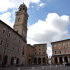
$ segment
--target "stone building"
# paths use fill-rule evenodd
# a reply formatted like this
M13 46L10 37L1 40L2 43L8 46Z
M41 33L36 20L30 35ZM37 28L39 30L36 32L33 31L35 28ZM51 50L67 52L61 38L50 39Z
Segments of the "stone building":
M47 44L35 44L32 46L28 44L26 48L27 48L26 54L27 52L26 57L26 62L27 60L26 64L46 64L48 62L48 58L46 50L47 50Z
M27 44L26 49L26 65L31 64L35 63L34 62L34 47L29 44Z
M65 39L67 40L63 40L54 42L51 43L52 47L52 64L62 64L66 62L70 62L70 39Z
M27 22L28 18L27 9L26 5L24 3L20 5L18 11L16 13L15 23L14 24L13 29L5 23L4 22L0 20L0 64L1 66L3 62L4 65L8 64L9 65L20 64L18 65L24 64L25 66L26 52L26 46L27 40L26 42L27 32Z

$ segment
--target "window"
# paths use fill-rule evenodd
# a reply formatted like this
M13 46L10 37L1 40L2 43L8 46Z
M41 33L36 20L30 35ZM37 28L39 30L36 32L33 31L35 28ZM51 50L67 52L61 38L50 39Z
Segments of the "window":
M7 42L6 47L8 47L9 46L9 42Z
M68 45L70 45L70 42L68 42Z
M18 18L18 22L20 22L20 18Z
M24 55L24 51L23 50L22 55Z
M64 48L65 50L65 45Z
M3 40L0 40L0 45L3 45Z
M36 49L35 50L36 52Z
M65 46L65 43L63 43L63 46Z
M19 53L19 49L18 47L18 51Z
M45 55L45 52L43 52L43 55Z
M30 55L30 50L29 53Z
M39 50L40 50L40 49L39 48Z
M55 49L54 53L57 54L57 51Z
M40 51L39 54L40 56Z
M61 49L59 49L59 53L61 53Z
M40 47L40 46L39 45L39 47Z
M13 47L13 51L15 47L15 46L14 44Z
M45 48L42 49L45 50Z
M23 10L25 10L24 7Z
M56 47L56 45L53 46Z
M35 54L36 56L36 51Z
M70 48L68 48L68 52L70 52Z
M33 56L33 51L32 54Z
M19 42L20 44L20 39Z
M12 32L9 32L9 38L11 33Z
M3 35L5 33L6 29L4 27L3 30Z
M60 44L57 45L60 46Z
M16 37L16 35L14 38L15 41Z
M64 53L66 53L66 49L64 49Z

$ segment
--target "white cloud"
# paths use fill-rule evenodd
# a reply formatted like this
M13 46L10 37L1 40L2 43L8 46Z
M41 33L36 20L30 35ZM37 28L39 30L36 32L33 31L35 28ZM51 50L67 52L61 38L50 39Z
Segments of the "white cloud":
M44 3L42 3L39 5L40 7L44 5Z
M11 22L10 23L11 17L11 13L9 12L5 13L4 13L0 15L0 19L7 24L13 28L13 24L15 23Z
M7 11L9 9L7 8L12 8L19 7L20 4L24 2L28 8L29 6L29 4L32 3L37 3L41 1L39 0L17 0L19 1L15 0L1 0L0 3L0 12Z
M43 7L47 4L45 3L40 3L37 9L38 11L40 7L43 8L45 8Z
M65 15L59 16L58 14L54 13L49 13L47 16L46 20L45 21L39 20L37 21L39 22L37 22L29 27L28 26L28 30L27 37L28 43L33 44L37 43L35 42L40 43L46 43L50 44L52 42L64 39L68 37L68 30L69 20L69 16ZM30 41L31 39L31 43Z
M50 56L52 56L52 47L48 46L47 49L47 54Z
M32 6L31 6L32 8L34 7Z

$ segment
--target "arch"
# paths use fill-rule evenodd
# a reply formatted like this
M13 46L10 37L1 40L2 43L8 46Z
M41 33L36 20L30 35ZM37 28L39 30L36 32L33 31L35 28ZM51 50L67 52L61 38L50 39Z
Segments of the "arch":
M59 59L59 60L61 64L63 63L62 58L61 56Z
M11 65L13 65L14 61L14 57L11 57Z
M18 18L18 22L20 22L20 18Z
M1 53L0 55L0 65L1 63Z
M41 58L38 58L38 64L41 64Z
M17 64L19 65L19 58L17 58L16 63Z
M23 50L22 55L24 55L24 51Z
M67 64L68 60L68 59L65 55L64 59Z
M43 63L46 64L46 58L43 58Z
M4 61L4 65L6 65L8 60L8 56L6 55L5 54Z
M34 64L37 64L37 58L34 58Z
M55 58L55 64L57 64L58 63L57 58L56 56Z

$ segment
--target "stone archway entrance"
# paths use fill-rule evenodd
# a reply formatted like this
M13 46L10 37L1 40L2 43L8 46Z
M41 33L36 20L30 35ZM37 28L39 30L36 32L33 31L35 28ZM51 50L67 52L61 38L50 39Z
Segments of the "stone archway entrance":
M68 58L66 57L64 57L65 62L68 62Z
M17 58L16 63L17 64L19 65L19 58Z
M34 58L34 64L37 64L37 58Z
M55 64L58 64L57 57L55 57Z
M59 60L61 64L63 63L62 58L61 56L59 59Z
M11 65L13 65L14 61L14 57L12 57L11 60Z
M7 63L8 57L9 56L5 55L4 60L4 65L8 64Z
M38 58L38 64L41 64L41 58Z
M1 53L0 55L0 65L1 63Z
M43 58L43 63L46 64L46 58Z

